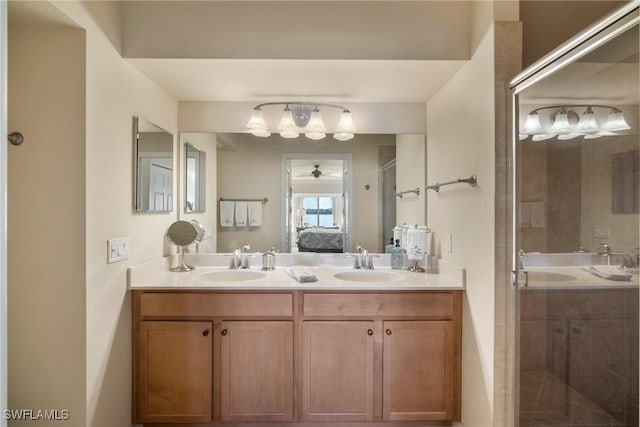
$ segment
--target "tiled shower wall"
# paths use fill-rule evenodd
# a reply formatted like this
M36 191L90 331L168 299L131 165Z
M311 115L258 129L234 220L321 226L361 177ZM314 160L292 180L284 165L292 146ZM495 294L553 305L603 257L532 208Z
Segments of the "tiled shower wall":
M521 412L520 427L557 426L638 426L638 289L556 290L528 288L521 291L519 300L521 325L520 336L520 365L519 370L520 384L519 401Z

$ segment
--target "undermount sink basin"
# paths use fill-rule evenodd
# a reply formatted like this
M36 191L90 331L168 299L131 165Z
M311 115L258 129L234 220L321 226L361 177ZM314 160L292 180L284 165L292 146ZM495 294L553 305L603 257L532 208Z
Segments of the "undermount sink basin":
M402 276L396 273L373 270L356 270L352 271L342 272L334 274L335 279L357 282L385 282L402 280Z
M548 272L532 271L528 273L528 281L545 282L556 282L571 281L576 279L576 277L567 274Z
M243 270L224 270L222 271L218 271L205 273L200 275L199 278L205 281L225 282L229 282L250 281L257 280L265 277L266 275L263 273L255 271Z

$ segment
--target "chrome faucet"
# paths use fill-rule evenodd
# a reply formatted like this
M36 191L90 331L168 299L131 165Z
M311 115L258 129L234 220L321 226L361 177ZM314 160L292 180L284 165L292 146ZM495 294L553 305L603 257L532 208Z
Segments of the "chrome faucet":
M251 248L249 244L245 244L242 248L240 260L240 266L238 266L242 269L249 269L249 261L248 257L247 252Z
M245 244L241 249L239 248L235 249L232 254L229 269L249 269L249 262L247 252L250 248L250 244Z
M597 248L597 253L599 256L603 256L607 258L607 265L610 265L612 252L610 247L608 244L604 243L600 243Z
M523 270L524 268L524 263L523 263L525 255L526 255L524 251L521 249L519 249L518 252L518 268L519 270Z
M364 269L373 270L375 269L373 263L373 258L378 257L377 255L370 254L368 250L359 244L357 244L356 249L359 253L357 254L349 256L354 258L354 269Z

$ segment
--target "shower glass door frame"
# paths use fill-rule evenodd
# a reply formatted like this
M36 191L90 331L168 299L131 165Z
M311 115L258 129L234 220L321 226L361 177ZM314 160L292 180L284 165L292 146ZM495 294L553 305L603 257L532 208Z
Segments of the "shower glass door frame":
M521 246L519 233L520 195L519 169L521 160L521 154L518 125L520 119L519 104L519 97L522 92L533 85L559 71L638 24L640 20L638 15L640 2L634 1L627 4L566 42L516 76L509 84L509 110L511 115L508 120L511 143L509 150L510 163L507 193L508 207L511 211L508 228L507 251L511 266L512 286L507 286L506 295L507 336L506 351L507 361L506 365L507 377L507 426L519 426L519 407L520 383L519 372L520 354L519 343L518 290L528 286L528 274L520 263L518 250ZM638 231L640 235L640 224Z

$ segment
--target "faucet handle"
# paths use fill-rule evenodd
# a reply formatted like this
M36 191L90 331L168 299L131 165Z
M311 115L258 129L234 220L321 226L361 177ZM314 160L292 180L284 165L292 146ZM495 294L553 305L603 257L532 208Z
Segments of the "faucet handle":
M354 258L354 264L353 269L360 269L361 267L360 256L357 254L351 254L346 256L349 258Z
M374 270L373 258L378 258L381 256L379 255L370 254L368 257L368 262L367 266L369 270Z

